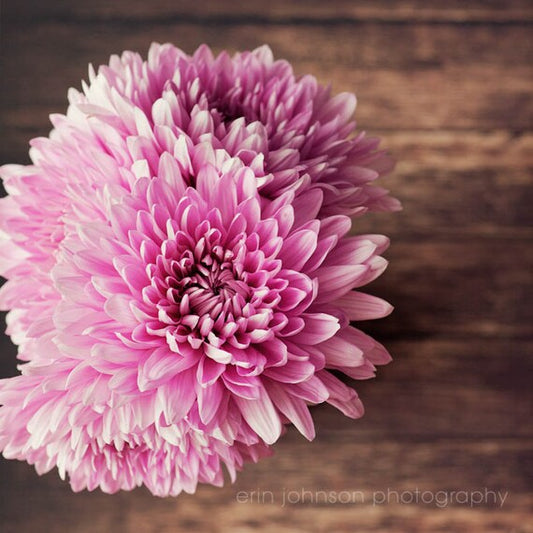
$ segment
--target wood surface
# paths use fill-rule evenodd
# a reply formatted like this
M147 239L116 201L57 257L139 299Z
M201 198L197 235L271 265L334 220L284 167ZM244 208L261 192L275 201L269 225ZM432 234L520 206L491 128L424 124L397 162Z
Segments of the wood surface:
M332 82L334 91L355 90L359 100L356 116L359 127L379 136L399 162L394 173L381 181L403 201L404 211L398 214L375 214L356 221L356 231L390 234L389 270L368 289L392 302L396 309L392 316L363 327L387 345L395 359L374 381L355 383L367 409L364 418L353 422L327 406L313 409L319 434L312 444L291 429L275 447L275 456L245 468L235 484L219 489L202 485L196 494L167 499L153 498L144 488L110 497L99 492L74 494L55 472L39 478L27 464L0 459L0 532L236 532L265 531L294 532L502 532L525 533L533 531L532 323L533 223L533 68L533 4L529 1L328 0L296 1L128 1L6 0L1 4L0 163L27 162L27 141L50 130L48 114L65 110L67 87L79 86L89 63L104 64L110 55L129 48L145 54L151 41L171 41L190 53L203 41L218 49L238 50L269 43L277 56L290 60L299 74L312 73L322 82ZM377 493L392 491L411 493L418 489L427 493L485 490L508 492L504 504L479 504L373 503ZM346 503L304 500L282 506L283 496L290 491L362 492L364 501ZM2 336L0 368L2 377L16 374L15 348ZM240 504L239 496L253 491L268 497Z

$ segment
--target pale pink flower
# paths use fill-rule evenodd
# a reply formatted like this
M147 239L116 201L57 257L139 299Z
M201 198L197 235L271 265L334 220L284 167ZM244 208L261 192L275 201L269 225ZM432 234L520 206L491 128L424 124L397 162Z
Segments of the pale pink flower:
M351 417L362 416L362 405L355 392L329 371L337 370L357 380L374 376L375 366L391 360L383 346L348 323L385 316L392 309L385 301L353 290L370 282L384 270L387 239L380 235L347 236L351 223L347 215L371 209L398 209L398 203L368 182L389 166L387 158L361 136L350 140L353 95L333 97L311 77L295 79L287 62L274 62L268 49L214 59L204 46L192 58L170 45L152 46L147 63L129 52L93 74L84 95L72 91L67 116L52 116L55 128L48 139L32 140L32 167L6 166L1 169L10 197L1 200L5 285L0 291L0 304L9 311L8 332L19 347L23 375L0 382L0 446L6 457L28 460L42 473L57 465L62 474L68 473L74 490L99 487L108 493L144 484L157 496L194 490L197 481L220 484L222 461L233 476L246 460L258 460L281 435L284 425L291 422L310 440L316 432L307 406L327 402Z

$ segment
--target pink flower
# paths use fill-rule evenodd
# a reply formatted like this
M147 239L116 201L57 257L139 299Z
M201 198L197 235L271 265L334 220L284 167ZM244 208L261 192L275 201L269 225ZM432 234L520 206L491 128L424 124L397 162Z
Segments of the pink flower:
M223 463L233 480L245 461L254 461L271 453L268 447L246 428L236 428L234 422L229 422L228 427L235 432L236 440L230 445L193 427L184 420L170 425L153 422L155 404L159 401L155 396L120 399L108 387L109 377L101 374L91 383L75 384L76 362L64 360L38 369L38 375L26 375L1 381L1 394L3 406L0 410L0 446L7 459L23 459L34 465L39 474L44 474L56 466L62 479L68 473L71 486L74 491L99 488L108 493L132 489L143 484L156 496L175 496L182 492L194 493L198 482L223 486ZM57 387L61 380L69 389Z
M191 58L170 45L152 45L147 63L131 52L111 59L110 67L101 67L84 96L72 91L68 115L51 117L55 127L49 138L32 141L32 167L6 166L1 169L10 197L1 200L7 284L0 290L0 305L8 310L8 332L19 346L22 376L0 381L0 447L6 457L28 460L40 473L57 466L62 475L68 473L74 490L100 488L108 493L144 484L156 495L176 495L182 490L193 492L197 482L222 483L221 463L225 463L233 478L244 462L266 455L290 422L310 440L316 434L308 406L328 402L355 419L364 412L357 394L329 371L334 369L358 380L374 376L375 366L391 360L383 346L354 327L349 322L386 316L392 309L385 301L351 289L366 285L384 271L387 239L380 235L347 236L351 223L347 215L371 209L398 209L398 203L368 182L390 166L386 157L360 135L350 140L353 95L330 96L312 77L295 79L287 62L273 62L269 49L216 58L203 46Z

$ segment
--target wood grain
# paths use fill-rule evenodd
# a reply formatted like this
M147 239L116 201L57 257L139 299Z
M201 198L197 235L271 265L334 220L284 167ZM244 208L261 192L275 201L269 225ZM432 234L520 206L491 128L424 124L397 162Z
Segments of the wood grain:
M533 9L529 0L471 0L467 4L461 0L449 0L445 2L429 2L422 0L363 0L356 2L349 0L337 0L333 3L326 3L320 0L298 0L290 2L282 0L272 0L267 3L256 0L240 3L237 10L231 0L207 0L192 3L186 0L153 0L148 3L142 0L129 0L126 10L121 2L109 2L105 0L93 0L90 4L65 0L44 3L39 0L20 0L15 4L9 5L6 14L9 21L54 19L85 22L93 20L102 21L117 20L153 22L163 20L187 19L189 23L201 24L211 20L227 24L249 19L253 17L260 23L273 20L293 26L303 19L315 21L320 25L333 21L340 21L348 19L365 20L396 21L410 24L415 21L426 21L506 23L533 19Z
M86 76L86 63L105 63L110 54L133 48L145 55L150 41L171 41L190 52L203 41L217 49L249 49L268 41L277 57L290 59L297 74L312 73L323 82L332 82L334 91L356 91L359 103L356 115L359 127L383 138L383 145L399 160L395 172L381 181L401 199L405 211L395 214L372 214L356 221L355 232L384 233L392 237L389 270L367 290L391 301L397 309L389 318L359 326L385 343L396 359L371 381L353 383L366 405L366 416L355 422L324 406L313 409L319 435L311 444L291 429L275 447L275 456L245 468L235 484L219 489L202 485L196 494L158 500L142 489L109 497L99 492L75 494L53 472L39 478L28 464L0 461L0 530L8 532L226 532L276 531L281 532L532 532L533 427L531 421L533 257L533 68L533 6L530 1L333 0L245 2L164 0L95 0L88 2L20 0L2 5L0 64L0 163L27 162L27 140L49 132L48 114L66 110L66 89ZM375 495L390 490L411 495L416 489L434 494L488 489L508 493L503 506L489 502L472 506L452 501L441 507L423 502L374 504ZM365 500L345 504L312 500L315 491L361 491ZM16 374L15 347L1 337L0 376ZM296 503L282 505L284 494L290 491L311 491ZM248 495L266 493L264 499L239 504L239 493Z
M8 493L15 504L7 531L20 531L19 527L33 527L44 533L59 531L55 526L58 515L75 532L104 531L204 532L243 531L324 532L381 531L403 532L407 531L498 532L506 531L529 532L530 500L525 494L531 472L523 469L530 452L521 440L493 439L488 443L459 439L425 443L402 443L380 440L379 446L354 443L353 433L308 444L291 432L276 447L276 455L246 469L235 484L222 490L202 485L195 495L183 495L178 499L154 499L144 490L113 496L113 500L100 493L76 495L49 474L37 480L28 465L17 465L18 479L34 487L33 492L40 499L27 501L19 485ZM413 505L398 503L396 498L408 499L407 493L434 491L437 486L441 492L438 498L457 490L483 491L488 482L495 491L508 495L502 507L491 500L489 505L467 506L455 503L440 509L435 503ZM351 503L324 504L322 495L315 496L317 491L348 495L357 492ZM24 511L27 503L38 503L42 513L38 519ZM287 492L301 493L300 499L287 503ZM512 467L518 474L509 482L506 474ZM378 505L386 494L392 503ZM249 501L243 501L242 494L249 494ZM16 470L11 462L6 469ZM216 511L216 517L209 516Z
M335 28L336 41L331 42L331 29L300 26L238 24L222 28L176 24L169 25L153 24L133 33L128 26L115 27L111 24L67 25L51 21L34 26L31 32L13 32L8 34L6 52L3 56L4 86L2 103L7 128L20 129L28 119L43 132L48 130L47 117L50 111L65 111L67 87L80 85L79 79L86 78L87 63L99 64L107 61L110 54L127 49L139 50L144 56L151 41L173 41L190 52L201 42L207 42L216 49L254 48L268 41L278 57L285 57L292 62L297 73L313 72L322 82L331 82L336 91L356 90L360 104L356 115L362 128L377 129L496 129L527 130L533 120L533 105L531 97L532 72L528 59L532 55L528 26L467 27L447 24L435 28L425 23L401 26L373 23L359 25L345 24ZM39 79L39 98L36 102L33 79ZM494 75L497 68L502 70L502 76Z

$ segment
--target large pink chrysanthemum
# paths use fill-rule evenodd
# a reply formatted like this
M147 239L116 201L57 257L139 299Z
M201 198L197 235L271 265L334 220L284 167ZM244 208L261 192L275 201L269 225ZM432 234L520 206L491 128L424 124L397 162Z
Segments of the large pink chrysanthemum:
M0 292L0 304L9 311L8 332L19 346L22 375L0 382L0 446L6 457L26 459L42 473L57 465L76 489L100 487L108 493L144 484L156 495L193 491L198 481L220 484L222 462L233 474L247 460L265 455L290 421L310 440L315 436L308 405L329 402L353 418L362 415L362 406L355 392L329 371L338 370L358 380L374 376L375 366L391 359L381 345L348 323L388 315L391 307L380 299L352 290L375 279L387 265L380 254L388 245L386 237L375 235L348 237L351 221L346 215L373 209L397 209L398 203L368 182L390 166L386 157L360 135L349 140L354 99L350 94L332 97L310 77L295 79L287 62L273 62L268 49L214 59L205 46L191 58L170 45L152 47L146 63L130 52L101 68L83 95L73 92L67 117L54 116L51 138L34 140L30 167L4 166L1 171L10 197L1 200L5 285Z

